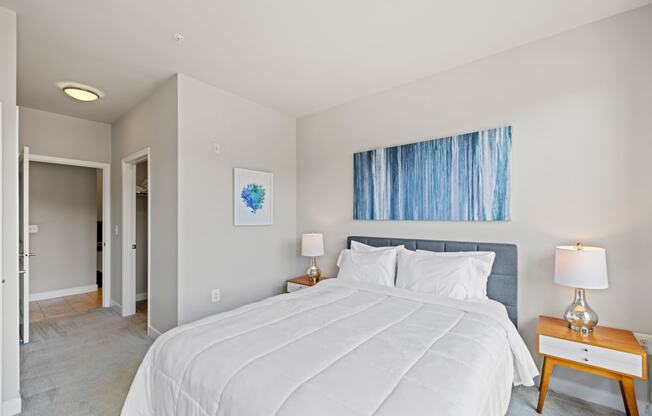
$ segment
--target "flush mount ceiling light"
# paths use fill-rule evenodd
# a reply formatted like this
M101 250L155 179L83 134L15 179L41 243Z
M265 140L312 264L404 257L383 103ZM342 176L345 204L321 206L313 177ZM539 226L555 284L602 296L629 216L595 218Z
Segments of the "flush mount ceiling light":
M74 83L66 82L58 83L57 82L57 86L66 94L74 99L84 102L90 102L95 101L103 97L104 93L92 87L86 85Z

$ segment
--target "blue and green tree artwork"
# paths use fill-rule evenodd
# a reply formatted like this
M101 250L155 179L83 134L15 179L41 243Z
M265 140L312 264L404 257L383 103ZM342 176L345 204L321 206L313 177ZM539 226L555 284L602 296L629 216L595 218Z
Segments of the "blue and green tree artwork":
M250 183L244 186L241 192L241 198L247 207L251 212L255 214L258 210L262 209L265 198L266 191L264 186L254 183Z

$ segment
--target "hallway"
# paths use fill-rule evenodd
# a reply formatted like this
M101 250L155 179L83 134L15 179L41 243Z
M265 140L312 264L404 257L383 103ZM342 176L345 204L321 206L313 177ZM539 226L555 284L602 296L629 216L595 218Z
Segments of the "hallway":
M102 291L100 287L99 291L87 293L62 297L30 302L30 323L38 322L47 319L51 319L60 318L90 311L102 307Z

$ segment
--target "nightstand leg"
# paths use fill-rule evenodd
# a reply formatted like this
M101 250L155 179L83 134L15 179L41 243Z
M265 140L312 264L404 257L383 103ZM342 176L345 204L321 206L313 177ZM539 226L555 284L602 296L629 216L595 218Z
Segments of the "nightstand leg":
M633 381L632 378L623 376L619 381L621 391L627 416L639 416L638 411Z
M546 356L544 359L541 378L540 383L540 391L537 409L537 413L541 413L543 409L544 404L548 388L549 381L553 370L554 365L554 361Z

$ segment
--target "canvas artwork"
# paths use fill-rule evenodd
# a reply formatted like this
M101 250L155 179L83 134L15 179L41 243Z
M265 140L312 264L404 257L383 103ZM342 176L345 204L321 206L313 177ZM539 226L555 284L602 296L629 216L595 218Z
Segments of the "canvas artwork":
M236 168L234 170L234 225L271 225L273 221L273 173Z
M468 221L497 221L510 220L510 196L511 182L510 161L512 126L508 126L415 143L354 153L354 220L435 220Z

